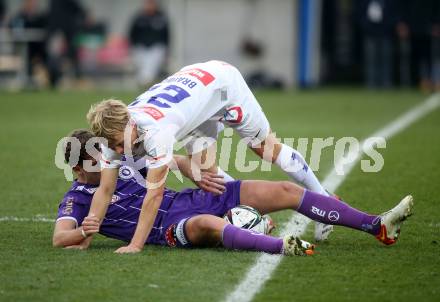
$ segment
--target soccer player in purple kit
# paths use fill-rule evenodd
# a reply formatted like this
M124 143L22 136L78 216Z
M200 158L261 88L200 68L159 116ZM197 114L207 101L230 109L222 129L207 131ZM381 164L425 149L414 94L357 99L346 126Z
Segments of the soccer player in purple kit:
M395 243L400 233L401 224L411 214L412 196L407 196L393 209L381 215L370 215L355 209L345 203L330 197L309 191L291 182L278 182L245 180L225 183L226 189L223 194L218 195L198 189L186 189L179 192L166 189L152 229L145 243L162 245L187 247L192 246L214 246L220 243L226 248L231 249L260 251L274 254L295 255L304 255L312 247L309 243L289 235L282 238L278 238L242 229L228 223L221 217L230 209L240 204L247 205L255 208L263 214L285 209L296 210L314 220L329 224L345 226L372 234L380 241L387 245ZM53 246L66 247L87 248L93 235L98 232L106 236L129 242L135 231L146 189L135 181L130 175L130 167L122 166L113 196L102 223L95 217L87 217L93 197L99 185L101 172L88 172L83 167L83 160L94 160L86 151L86 143L94 135L87 130L78 130L70 134L81 142L78 164L72 167L78 178L64 197L60 205L53 237ZM71 148L67 146L65 154L66 162L70 160ZM184 169L184 163L178 167Z

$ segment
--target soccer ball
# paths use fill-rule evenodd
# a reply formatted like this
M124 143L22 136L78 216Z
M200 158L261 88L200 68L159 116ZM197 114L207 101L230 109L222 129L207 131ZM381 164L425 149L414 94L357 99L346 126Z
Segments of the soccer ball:
M268 234L271 232L274 227L272 219L267 215L262 215L255 209L249 206L240 205L231 209L225 214L224 219L229 223L241 228L248 229L259 233Z

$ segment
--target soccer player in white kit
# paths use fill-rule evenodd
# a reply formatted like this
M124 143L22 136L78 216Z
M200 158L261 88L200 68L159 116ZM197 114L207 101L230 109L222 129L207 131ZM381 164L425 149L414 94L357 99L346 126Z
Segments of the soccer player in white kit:
M170 164L173 158L173 146L175 142L185 140L188 154L191 158L198 160L200 165L206 170L224 175L227 181L230 176L218 169L214 162L206 166L214 148L218 132L223 129L223 124L233 128L242 138L246 139L250 148L262 158L277 165L293 179L310 190L324 195L328 195L300 153L290 147L279 142L272 133L266 116L238 70L232 65L219 61L211 61L187 66L142 94L128 106L117 100L107 100L92 106L87 116L91 129L96 136L107 138L109 147L102 146L101 172L101 183L93 199L89 215L103 218L115 187L120 160L123 154L131 156L146 156L146 164L148 168L147 181L148 192L144 200L136 231L130 244L117 250L122 253L139 252L152 228L161 201ZM204 188L215 192L218 191L220 186L215 182Z

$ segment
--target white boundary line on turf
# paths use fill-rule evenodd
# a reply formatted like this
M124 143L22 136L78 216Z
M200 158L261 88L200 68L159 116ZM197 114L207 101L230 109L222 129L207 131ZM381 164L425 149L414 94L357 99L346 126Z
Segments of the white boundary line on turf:
M243 279L225 299L226 302L246 302L251 301L269 279L282 260L282 256L276 255L263 254L257 258L255 263L247 272ZM369 137L382 137L389 139L431 112L440 107L440 94L435 94L419 105L414 107L381 129ZM326 176L322 184L329 192L334 192L345 180L347 176L363 155L363 151L371 149L375 146L371 144L366 144L364 139L360 144L365 147L355 154L355 160L350 164L345 166L344 175L338 175L334 169ZM298 228L298 221L304 225L299 235L304 232L309 219L301 215L293 215L281 231L280 236L294 233L299 234L294 230Z
M48 222L52 223L55 222L55 219L47 218L42 216L38 216L30 218L23 217L7 216L3 216L5 217L0 217L0 222Z

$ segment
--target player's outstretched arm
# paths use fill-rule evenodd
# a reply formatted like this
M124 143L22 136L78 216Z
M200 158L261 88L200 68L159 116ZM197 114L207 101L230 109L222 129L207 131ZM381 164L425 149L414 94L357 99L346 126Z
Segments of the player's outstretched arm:
M160 167L148 170L147 177L147 193L144 199L138 221L135 233L129 245L118 249L114 252L119 253L136 253L142 251L143 248L152 228L162 201L168 170L167 164Z
M103 220L109 204L112 199L113 194L115 190L118 174L118 168L104 168L101 173L100 184L96 192L93 197L88 217L93 216L97 217L101 223L102 219Z
M85 238L85 235L83 227L76 228L75 221L69 219L57 221L55 227L53 235L52 242L54 247L73 247L80 249L86 249L89 245L91 241L92 236ZM97 233L99 229L97 226L93 233ZM90 229L88 234L92 234Z

